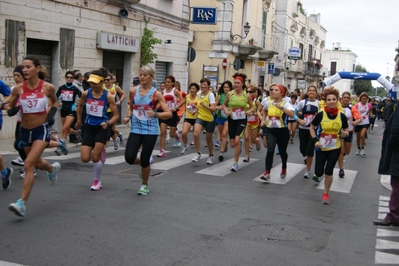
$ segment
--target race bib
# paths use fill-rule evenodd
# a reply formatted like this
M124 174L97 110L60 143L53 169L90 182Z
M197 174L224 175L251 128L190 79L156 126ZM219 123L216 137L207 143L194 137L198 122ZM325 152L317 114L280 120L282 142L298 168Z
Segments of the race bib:
M64 101L73 101L73 91L65 90L64 89L61 93L61 100Z
M150 106L148 105L133 105L133 113L134 117L138 119L139 120L151 120L151 118L149 116L148 111L151 110Z
M175 107L175 102L173 101L168 101L166 102L169 108L170 109L174 109Z
M322 148L336 148L337 142L337 134L326 134L322 133L320 138L319 140L320 144L321 142Z
M193 114L197 112L197 104L195 103L190 103L192 104L188 104L187 103L186 108L191 114Z
M21 106L23 114L24 113L40 113L46 110L48 102L43 92L36 92L38 93L26 94L21 94L20 101Z
M247 118L247 122L256 122L256 116L254 115L249 116Z
M281 128L281 124L280 117L278 116L268 116L270 122L269 124L269 128Z
M305 114L304 117L305 122L305 126L309 126L311 123L314 117L314 114Z
M103 116L104 106L105 102L101 100L91 99L87 99L86 106L87 115L88 114L97 117L101 117Z
M235 120L245 119L246 117L245 111L244 108L232 108L232 119Z

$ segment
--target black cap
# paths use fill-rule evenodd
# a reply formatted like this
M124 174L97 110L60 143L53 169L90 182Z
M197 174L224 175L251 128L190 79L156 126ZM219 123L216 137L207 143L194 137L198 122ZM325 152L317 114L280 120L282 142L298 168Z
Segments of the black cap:
M135 77L133 80L133 84L140 84L140 81L138 77Z
M84 78L89 78L90 72L86 72L84 75Z

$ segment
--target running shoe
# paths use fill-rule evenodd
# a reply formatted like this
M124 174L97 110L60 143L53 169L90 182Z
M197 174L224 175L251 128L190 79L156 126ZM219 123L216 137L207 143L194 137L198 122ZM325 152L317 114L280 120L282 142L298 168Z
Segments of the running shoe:
M52 185L54 185L56 182L58 178L57 174L60 169L61 169L61 165L57 162L56 162L52 164L53 170L53 172L51 173L47 172L49 184Z
M184 155L190 147L191 146L185 145L184 145L181 151L181 155Z
M304 175L305 180L306 179L310 179L311 177L311 172L307 170L306 171Z
M342 169L340 169L339 172L339 177L342 178L345 176L344 170Z
M231 171L236 172L238 172L238 163L234 163L231 169Z
M330 204L329 194L325 193L323 193L322 199L322 203L328 205Z
M284 179L286 177L287 173L286 168L282 168L282 170L280 174L280 177Z
M362 156L366 155L364 149L361 149L360 151L360 155L362 155Z
M210 155L207 160L207 164L210 165L214 164L214 156L212 155Z
M98 191L102 188L101 181L99 180L94 180L94 181L90 189L92 191Z
M225 153L221 152L218 158L220 162L223 162L224 160L224 154Z
M7 174L4 176L2 176L2 186L4 190L8 189L10 187L11 183L11 176L13 173L13 169L9 167L5 168L7 169Z
M218 139L215 144L216 149L217 148L220 148L220 142Z
M357 149L356 153L354 154L359 155L360 153L360 149Z
M260 140L259 138L256 138L256 150L259 151L260 151L261 147Z
M116 137L114 141L113 140L114 146L114 150L118 150L120 144L120 140L119 137Z
M190 144L191 146L195 145L194 141L193 140Z
M162 148L157 156L158 157L166 157L166 154L164 150Z
M182 145L180 141L176 141L172 146L175 148L181 147L181 145Z
M250 157L249 156L245 158L244 157L243 162L250 162Z
M81 142L82 141L82 137L81 132L82 132L80 128L78 131L77 129L77 134L75 135L77 142Z
M104 164L106 160L107 157L106 152L106 151L105 146L100 156L100 160L102 164Z
M25 178L25 172L23 168L21 172L20 170L21 174L20 172L20 178L23 179ZM37 175L37 173L35 169L34 170L34 177L38 176Z
M11 203L9 206L9 210L15 213L15 215L19 216L24 217L25 215L26 208L25 203L22 199L18 199L16 203Z
M140 188L137 193L139 195L143 195L143 196L148 194L149 192L149 190L148 185L142 184Z
M67 155L69 151L68 147L67 146L66 140L64 139L60 139L59 141L60 145L59 147L64 155Z
M20 158L22 157L18 157L18 158L13 159L11 162L12 165L19 166L24 166L24 161Z
M153 164L154 162L153 156L151 154L149 161L150 164Z
M201 153L197 152L195 156L192 160L192 162L198 162L199 161L201 157Z
M62 153L62 151L60 147L57 147L55 151L54 151L59 157Z
M316 182L318 182L318 183L322 181L322 177L319 177L315 174L314 174L312 179Z
M276 154L277 155L281 154L280 153L278 148L277 147Z
M251 144L249 147L249 152L252 152L253 148Z
M269 171L265 171L260 178L261 179L265 181L270 181L270 175Z
M119 137L121 147L122 146L125 144L124 138L122 132L120 132Z

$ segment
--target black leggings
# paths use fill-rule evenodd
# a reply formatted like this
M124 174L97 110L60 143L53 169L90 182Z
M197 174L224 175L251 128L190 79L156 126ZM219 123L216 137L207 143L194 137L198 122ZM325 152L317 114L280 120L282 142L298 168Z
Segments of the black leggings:
M20 127L21 123L19 122L17 122L15 131L15 135L14 148L18 151L19 155L24 162L27 156L22 144L22 142L20 138Z
M126 146L125 151L125 160L127 163L132 165L135 162L139 148L142 144L142 149L140 159L141 167L144 168L148 167L150 165L149 161L155 145L157 140L158 135L142 135L134 133L130 133Z
M266 134L265 134L267 142L267 152L265 160L265 163L266 171L270 171L271 168L273 163L274 154L276 143L278 147L282 163L282 168L286 169L287 167L287 158L288 160L287 148L290 137L289 130L286 128L273 128L275 129L266 128Z
M323 174L328 175L333 175L333 170L338 160L339 156L341 152L341 148L336 149L327 151L316 150L315 165L315 175L319 177L321 177Z

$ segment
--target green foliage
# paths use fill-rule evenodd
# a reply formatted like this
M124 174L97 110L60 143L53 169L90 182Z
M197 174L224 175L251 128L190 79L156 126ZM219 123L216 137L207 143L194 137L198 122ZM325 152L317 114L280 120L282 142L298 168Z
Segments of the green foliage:
M307 12L306 11L303 7L302 3L299 1L298 1L297 5L298 5L300 13L304 15L305 16L307 16Z
M367 92L369 95L370 93L374 94L373 91L375 91L372 85L372 84L371 80L355 80L354 83L354 88L356 95L360 96L359 95L363 92ZM360 65L356 65L355 70L355 72L368 72L366 68L365 68L359 64Z
M382 86L374 88L374 92L372 93L371 94L371 95L375 95L376 92L378 93L376 95L382 97L380 98L385 97L386 97L387 93L386 89L383 87Z
M154 45L163 43L162 42L162 40L154 37L154 32L155 28L152 30L145 26L143 35L141 41L141 65L145 65L153 63L158 58L157 54L153 52L154 46Z

